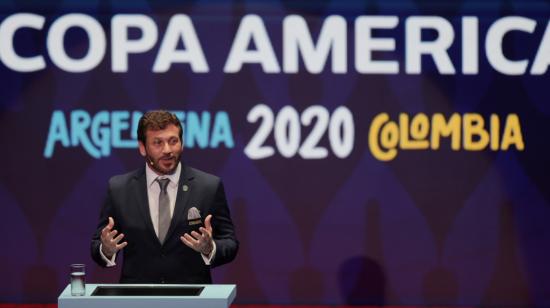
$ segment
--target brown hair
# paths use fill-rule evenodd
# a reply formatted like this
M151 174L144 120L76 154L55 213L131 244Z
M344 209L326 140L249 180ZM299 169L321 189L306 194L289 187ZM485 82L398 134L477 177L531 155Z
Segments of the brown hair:
M165 129L168 125L172 124L179 128L179 136L181 141L183 142L182 136L183 130L179 119L173 114L165 110L153 110L145 113L140 119L138 125L137 134L138 140L145 144L145 134L147 130L160 130Z

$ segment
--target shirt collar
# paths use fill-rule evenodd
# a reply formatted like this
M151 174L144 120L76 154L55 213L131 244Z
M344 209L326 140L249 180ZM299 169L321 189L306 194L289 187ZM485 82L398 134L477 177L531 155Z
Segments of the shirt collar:
M147 187L151 187L152 184L154 184L156 179L159 178L166 178L170 179L170 181L169 185L176 185L179 181L181 170L181 162L178 162L177 168L176 169L174 173L166 175L159 175L153 171L147 163L145 163L146 167L145 168L146 173Z

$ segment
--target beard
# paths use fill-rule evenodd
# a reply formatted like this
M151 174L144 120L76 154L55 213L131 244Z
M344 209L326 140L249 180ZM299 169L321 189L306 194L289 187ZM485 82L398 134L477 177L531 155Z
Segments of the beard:
M156 159L152 157L147 154L145 157L148 165L155 171L160 174L166 175L174 173L177 168L178 164L180 160L181 154L177 155L168 155L160 157Z

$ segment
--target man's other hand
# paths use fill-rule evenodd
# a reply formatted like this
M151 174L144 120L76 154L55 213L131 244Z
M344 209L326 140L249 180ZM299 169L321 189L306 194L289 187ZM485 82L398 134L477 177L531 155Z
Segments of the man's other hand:
M182 236L180 238L183 243L189 247L202 254L207 256L211 253L213 249L212 228L211 223L212 215L208 215L205 220L205 227L202 227L198 230L202 233L195 232L197 231L192 231L190 236L187 232Z
M117 236L118 230L113 230L114 224L114 220L112 217L108 217L108 224L102 229L101 234L102 251L105 256L109 259L116 253L127 245L127 242L123 242L119 244L119 243L125 235L121 233Z

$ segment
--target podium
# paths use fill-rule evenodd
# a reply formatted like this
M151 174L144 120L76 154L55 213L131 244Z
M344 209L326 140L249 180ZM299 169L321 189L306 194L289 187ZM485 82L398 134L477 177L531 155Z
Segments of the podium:
M87 284L85 295L81 296L72 296L70 283L62 292L58 298L58 308L104 308L108 307L127 308L200 308L228 308L233 301L236 295L236 285L192 285L172 284L168 285L164 284Z

